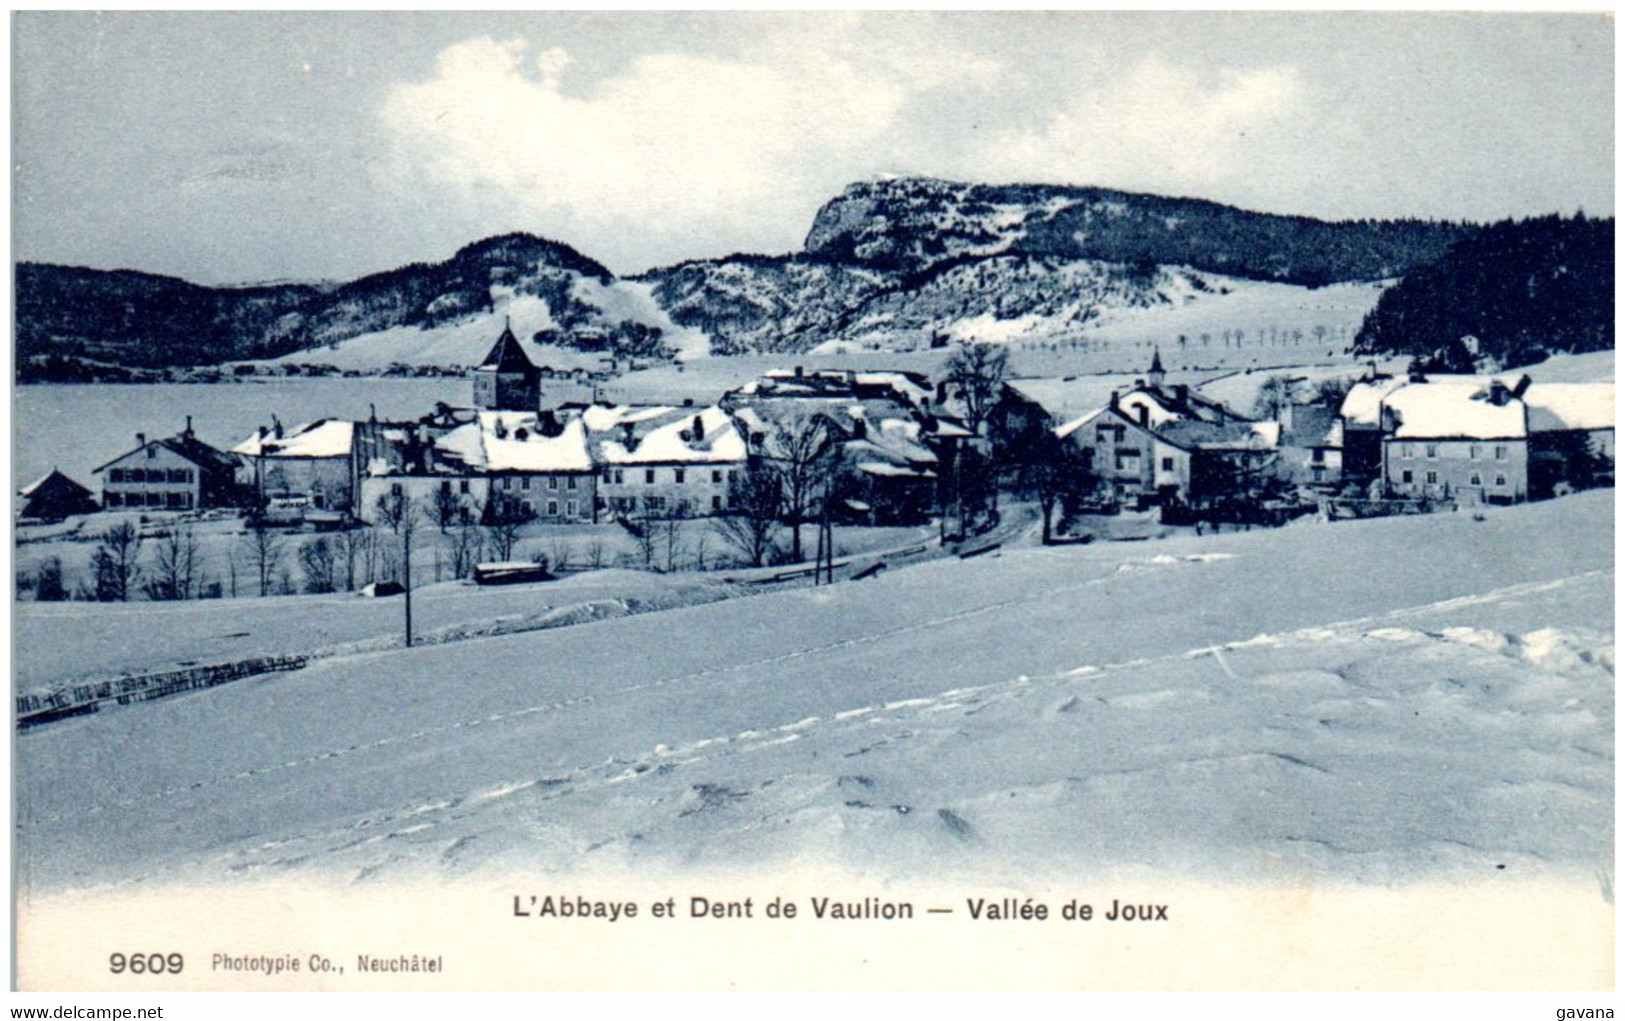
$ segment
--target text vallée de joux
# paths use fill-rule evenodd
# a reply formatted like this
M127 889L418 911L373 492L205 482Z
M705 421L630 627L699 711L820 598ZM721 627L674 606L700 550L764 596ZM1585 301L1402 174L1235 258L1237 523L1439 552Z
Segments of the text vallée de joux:
M779 896L760 904L753 896L738 900L718 900L703 896L688 896L684 905L674 896L640 905L638 901L594 899L583 895L514 894L511 913L518 918L563 919L614 922L639 918L641 913L653 918L707 920L801 919L863 921L905 921L927 916L959 917L977 921L1044 921L1169 922L1169 904L1113 899L1103 911L1092 902L1070 899L1058 907L1028 897L968 897L955 904L934 904L918 909L913 902L869 896L859 898L814 896L801 900Z

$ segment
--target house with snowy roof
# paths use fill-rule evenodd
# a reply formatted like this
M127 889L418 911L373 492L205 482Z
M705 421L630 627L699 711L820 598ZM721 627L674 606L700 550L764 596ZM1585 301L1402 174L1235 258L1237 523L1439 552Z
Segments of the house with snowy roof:
M296 518L309 511L344 515L354 510L358 484L354 453L355 422L341 419L320 419L287 429L275 418L271 426L261 428L231 449L243 466L238 477L255 497L257 507Z
M175 436L149 440L144 433L136 433L136 447L93 470L102 477L102 504L105 509L135 509L185 511L237 506L240 497L236 481L237 461L231 456L196 438L189 415L184 430Z
M942 464L951 464L961 445L975 437L961 422L930 410L934 392L927 378L916 373L854 370L806 373L798 366L792 371L776 370L723 396L722 403L740 423L753 456L774 459L776 442L813 420L826 427L838 465L832 487L837 518L880 524L909 523L925 520L941 502Z
M1520 396L1527 383L1526 377L1513 389L1498 380L1410 382L1393 390L1382 400L1384 490L1402 499L1451 500L1467 503L1514 503L1529 498L1529 450L1526 408Z
M94 513L99 507L91 490L67 476L54 467L49 473L18 491L20 502L18 513L21 522L56 522L71 516Z
M1199 480L1219 474L1212 469L1218 464L1238 461L1251 465L1266 458L1280 438L1277 423L1256 423L1182 385L1167 385L1158 352L1147 376L1125 392L1112 388L1104 405L1053 428L1056 437L1074 443L1082 453L1085 470L1098 479L1113 499L1143 508L1160 503L1192 503Z
M1343 407L1347 435L1355 430L1351 413L1361 418L1359 429L1369 434L1373 408L1380 427L1382 485L1388 495L1411 499L1450 500L1467 503L1509 503L1548 497L1569 489L1613 484L1614 391L1612 383L1533 384L1527 374L1514 372L1491 377L1418 375L1402 381L1385 381L1380 393L1373 388L1352 407L1353 391Z
M730 415L720 407L646 407L593 405L581 414L596 480L597 504L602 512L617 516L644 514L656 516L707 515L727 510L734 474L744 468L747 458L746 442Z
M585 428L579 417L567 420L551 409L533 412L483 410L454 413L412 424L383 427L385 439L393 442L393 450L374 452L362 469L360 515L369 521L376 517L379 499L389 495L409 497L435 514L445 513L448 521L487 517L509 503L525 517L562 525L594 522L596 475L586 439Z

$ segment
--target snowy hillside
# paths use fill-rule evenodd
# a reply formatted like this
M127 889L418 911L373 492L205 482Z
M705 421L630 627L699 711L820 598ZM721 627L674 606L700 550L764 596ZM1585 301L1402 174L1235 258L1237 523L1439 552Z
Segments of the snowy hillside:
M57 724L20 735L16 743L19 886L24 899L92 885L304 876L350 881L639 869L728 870L801 863L853 869L888 883L961 874L1076 875L1145 867L1166 876L1373 883L1513 879L1593 885L1613 859L1613 515L1610 491L1472 515L1450 514L1126 544L1008 550L1001 558L939 561L829 588L805 588L557 630L329 659L304 670Z

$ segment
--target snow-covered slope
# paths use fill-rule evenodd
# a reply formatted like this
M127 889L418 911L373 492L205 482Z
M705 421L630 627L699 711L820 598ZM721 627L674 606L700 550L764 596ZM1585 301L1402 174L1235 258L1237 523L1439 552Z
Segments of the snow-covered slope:
M1587 882L1613 860L1613 494L1604 492L1485 513L1406 518L1120 545L1014 550L999 558L935 562L866 581L784 592L553 631L329 660L304 670L23 733L16 742L19 876L25 898L88 885L300 875L385 881L492 874L574 874L606 869L736 869L799 863L843 867L886 879L960 874L1077 875L1137 865L1167 875L1370 882L1511 877Z

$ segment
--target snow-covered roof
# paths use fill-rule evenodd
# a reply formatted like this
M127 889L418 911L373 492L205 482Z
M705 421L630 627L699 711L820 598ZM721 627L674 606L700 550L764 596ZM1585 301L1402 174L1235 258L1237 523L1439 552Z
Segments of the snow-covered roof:
M584 416L586 427L599 435L594 437L599 462L607 464L635 465L652 464L709 464L742 462L746 456L746 444L728 414L715 405L704 408L592 408ZM629 448L624 433L626 426L632 426L633 442ZM697 419L700 429L693 428Z
M1354 384L1345 397L1340 408L1340 414L1346 423L1371 428L1380 427L1382 401L1390 394L1408 383L1404 378L1387 378L1389 379L1361 381Z
M1157 431L1157 438L1176 447L1188 450L1246 450L1255 451L1272 449L1279 444L1279 424L1273 422L1215 423L1197 419L1183 419Z
M254 457L281 458L312 458L349 457L352 447L354 423L348 420L334 419L321 419L300 425L278 437L269 431L262 435L258 432L231 449L233 453Z
M1389 394L1383 403L1395 420L1394 437L1399 439L1440 438L1496 439L1525 437L1526 433L1524 407L1520 400L1509 398L1498 404L1490 399L1490 386L1484 382L1450 383L1427 382L1403 385Z
M1185 417L1162 402L1152 393L1141 390L1137 390L1120 397L1119 405L1127 416L1139 422L1141 409L1145 411L1144 424L1153 429L1158 429L1177 421Z
M1613 429L1615 424L1615 404L1614 383L1555 383L1533 384L1527 388L1522 398L1528 410L1528 428L1530 432Z
M1054 419L1068 421L1093 412L1108 404L1112 391L1121 391L1133 386L1133 377L1118 375L1098 375L1061 378L1015 378L1006 380L1005 385L1014 392L1050 414Z
M541 427L540 416L534 412L484 411L479 416L479 437L482 450L480 466L491 472L585 472L593 470L593 462L588 448L584 423L578 418L563 424L561 432L553 436L546 436Z
M911 468L879 461L859 461L855 467L861 472L881 477L934 478L936 473L928 470Z

